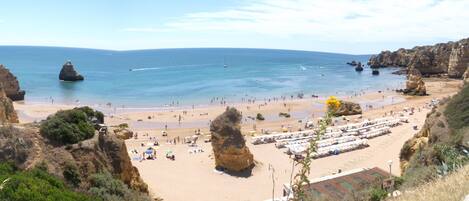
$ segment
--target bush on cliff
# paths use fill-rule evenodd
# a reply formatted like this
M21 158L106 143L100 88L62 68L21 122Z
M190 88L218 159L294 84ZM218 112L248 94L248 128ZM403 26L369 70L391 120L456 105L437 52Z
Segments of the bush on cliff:
M469 126L469 84L465 84L467 85L456 95L450 100L446 109L445 112L444 112L448 120L449 126L453 129L461 129L461 128Z
M48 117L48 119L42 122L40 130L41 134L52 140L65 144L73 144L90 138L94 136L94 132L95 130L94 125L98 123L103 123L104 119L104 115L100 112L94 110L88 107L84 107L80 108L75 108L71 110L66 110L60 111L53 115Z
M12 164L6 163L0 163L0 200L17 201L26 201L30 200L45 201L89 201L100 200L87 195L75 192L66 187L66 186L62 181L55 177L40 169L34 169L30 171L18 171Z
M110 173L107 172L95 174L91 176L91 188L89 189L89 193L105 201L150 201L150 198L145 194L140 193L136 191L129 189L129 187L120 180L115 179Z

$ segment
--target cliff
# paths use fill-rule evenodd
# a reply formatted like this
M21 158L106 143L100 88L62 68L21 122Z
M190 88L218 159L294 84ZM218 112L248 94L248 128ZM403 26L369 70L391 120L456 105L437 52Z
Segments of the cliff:
M2 84L0 82L0 123L19 123L18 117L13 105L12 101L7 97Z
M469 85L467 85L456 95L452 98L440 101L439 105L430 112L421 130L405 143L400 152L400 163L404 181L404 186L411 187L427 182L444 175L461 167L469 161L469 156L465 153L469 151Z
M5 161L14 161L16 166L22 169L30 169L36 166L44 166L50 173L64 179L64 171L70 166L77 167L78 173L80 180L79 189L86 190L90 184L89 182L90 176L96 173L108 172L121 180L131 188L140 192L147 193L148 191L147 185L141 179L137 169L132 166L124 141L110 135L100 135L73 145L59 146L40 135L39 130L36 125L29 126L5 127L0 128L0 160Z
M373 68L386 67L394 66L399 67L415 68L425 75L440 74L448 74L449 77L454 78L461 78L469 64L469 38L455 42L441 43L430 46L417 46L411 49L404 49L402 48L396 51L383 51L377 55L373 55L369 60L368 65Z
M25 91L21 90L20 89L19 83L16 77L4 66L0 64L0 82L3 86L6 94L12 101L24 100Z

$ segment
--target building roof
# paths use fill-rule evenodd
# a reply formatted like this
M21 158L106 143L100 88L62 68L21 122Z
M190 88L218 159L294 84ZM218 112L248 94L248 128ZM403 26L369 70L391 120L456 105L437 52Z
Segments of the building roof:
M375 167L373 168L367 168L357 169L332 175L311 180L309 185L305 186L312 195L316 197L324 196L330 198L334 200L342 200L348 195L353 192L358 192L367 188L375 184L382 184L383 180L389 177L390 174L379 168Z

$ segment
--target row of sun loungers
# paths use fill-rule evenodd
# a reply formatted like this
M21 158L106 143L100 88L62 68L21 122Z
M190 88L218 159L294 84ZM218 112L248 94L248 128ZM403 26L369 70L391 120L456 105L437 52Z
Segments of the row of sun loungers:
M391 127L397 126L402 122L408 122L408 118L396 117L389 117L372 120L366 120L360 123L350 124L334 127L327 128L326 131L316 143L317 145L317 150L312 157L318 158L363 148L368 146L367 140L376 137L387 134L391 132ZM252 138L252 144L258 144L275 143L275 146L280 149L282 148L286 148L286 154L302 155L310 145L311 140L316 139L316 130L309 130L307 131L302 131L269 135L265 135Z
M368 146L367 141L366 139L360 139L356 140L343 143L331 145L332 146L319 147L315 153L313 155L314 158L318 158L333 155L358 149L363 148ZM288 154L301 155L308 147L308 145L304 146L305 145L287 145L287 149L286 153Z
M389 117L387 118L382 118L376 119L371 121L367 120L360 123L353 124L349 124L342 126L334 127L330 127L326 129L326 133L320 139L325 139L351 135L359 135L370 131L374 129L386 128L393 127L398 125L406 119ZM303 139L310 139L314 138L316 134L316 130L308 130L304 131L301 131L285 133L258 136L252 138L252 144L256 145L259 144L275 143L277 142L282 143L282 141L291 141Z

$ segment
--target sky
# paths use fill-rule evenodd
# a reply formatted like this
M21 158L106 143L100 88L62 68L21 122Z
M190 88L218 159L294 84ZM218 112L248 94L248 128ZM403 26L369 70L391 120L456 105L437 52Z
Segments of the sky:
M22 45L75 47L122 50L170 48L213 47L264 48L304 50L357 54L372 54L384 50L390 50L457 40L469 37L469 0L334 0L185 0L40 0L0 0L0 45Z

